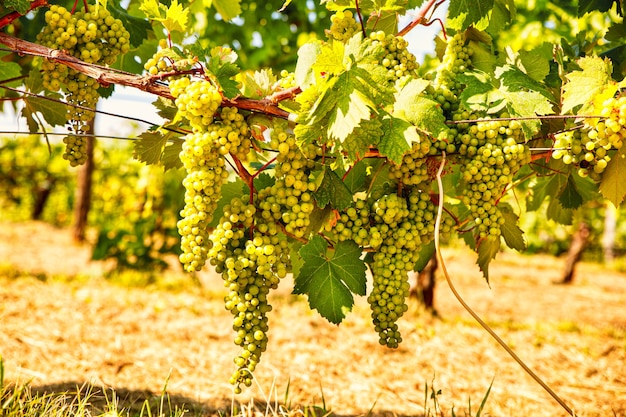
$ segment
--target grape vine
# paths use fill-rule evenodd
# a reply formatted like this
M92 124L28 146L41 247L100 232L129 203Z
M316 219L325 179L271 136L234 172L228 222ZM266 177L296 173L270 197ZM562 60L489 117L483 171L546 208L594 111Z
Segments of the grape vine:
M147 132L136 141L136 153L144 162L184 167L185 206L178 222L184 270L194 272L210 264L221 274L226 289L225 308L233 314L234 342L241 350L234 360L235 370L230 380L236 392L252 384L253 374L269 344L269 294L287 274L294 274L294 293L307 295L310 306L331 322L339 324L354 305L354 295L367 297L374 329L381 344L395 349L402 341L399 319L407 309L408 273L433 252L433 240L458 234L477 254L477 263L487 280L489 265L503 244L522 251L526 244L517 220L524 210L537 210L549 199L548 218L566 222L584 202L603 197L620 206L626 195L626 182L621 181L626 131L626 101L623 65L609 47L623 47L610 32L603 58L589 53L589 43L540 45L528 50L501 49L496 38L503 27L514 22L514 5L499 5L498 13L480 14L478 4L451 4L445 30L437 40L438 61L418 63L404 35L420 25L430 24L428 17L441 1L429 0L405 29L398 29L398 15L406 12L406 1L377 2L324 2L331 16L325 38L303 37L294 69L243 71L237 67L237 54L230 47L181 44L190 32L189 12L175 2L168 6L144 1L139 8L158 27L149 56L142 56L143 75L115 74L119 81L163 96L156 105L168 122ZM49 7L38 41L49 50L39 51L44 87L53 92L63 92L68 103L66 157L74 165L84 161L84 134L98 98L98 83L114 77L102 68L130 50L130 34L102 3L76 14L56 5ZM61 62L59 50L64 50L78 62ZM617 22L623 11L614 9L606 19ZM366 295L367 267L372 275L371 291ZM525 200L514 189L523 185ZM581 19L591 11L579 10Z

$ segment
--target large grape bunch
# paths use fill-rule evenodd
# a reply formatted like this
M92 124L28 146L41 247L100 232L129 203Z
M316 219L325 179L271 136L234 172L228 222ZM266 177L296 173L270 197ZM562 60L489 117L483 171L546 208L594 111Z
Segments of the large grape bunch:
M552 158L561 160L567 165L576 166L579 176L588 177L598 181L611 159L612 153L622 147L626 133L626 96L620 95L604 100L601 104L601 108L595 112L603 118L599 120L594 118L586 121L586 125L582 129L568 130L555 135Z
M221 188L228 178L229 174L226 168L225 154L231 154L244 160L250 150L249 128L244 118L236 108L223 107L218 111L221 100L220 92L207 80L192 81L184 77L171 81L170 89L181 117L185 117L192 127L192 133L188 134L181 150L180 157L187 174L183 182L185 189L185 205L181 213L181 218L178 223L178 228L181 239L181 251L180 260L187 272L198 271L205 265L210 246L208 226L212 219L221 195Z
M262 352L266 351L268 340L268 321L267 314L271 309L267 297L270 290L277 288L280 280L286 276L290 269L289 250L285 236L273 220L264 218L248 200L248 197L234 199L225 207L218 225L210 235L212 246L209 252L209 257L217 272L221 274L228 292L225 298L225 308L233 314L233 328L236 333L234 343L242 348L241 353L234 358L236 368L229 382L234 385L236 394L241 392L241 385L250 386L252 382L252 374L260 360Z
M313 193L316 189L316 183L309 177L316 164L315 159L321 152L321 148L311 145L301 149L296 144L295 136L287 131L286 123L277 122L275 127L271 130L269 146L278 152L275 163L275 182L272 186L259 190L259 207L264 218L280 223L286 232L294 238L303 238L310 226L310 217L315 207Z
M55 49L63 50L69 54L88 63L100 65L109 65L114 63L119 55L127 53L130 47L129 41L130 37L121 20L114 18L104 6L92 6L91 10L79 11L73 14L62 6L52 5L45 15L45 25L36 38L42 45ZM42 60L43 86L50 91L61 91L65 94L68 105L66 116L69 134L63 139L66 146L64 157L73 166L83 164L86 159L86 141L83 135L88 131L88 124L94 117L93 111L100 96L97 90L100 86L96 80L85 75L58 62Z
M393 348L397 348L402 339L397 322L407 309L406 299L409 292L408 273L413 270L423 247L433 240L436 208L429 194L416 187L405 187L407 197L396 193L384 194L376 199L358 199L332 222L327 223L324 230L329 239L336 242L351 240L371 253L370 267L373 278L373 287L368 297L373 325L379 336L380 344ZM446 216L442 221L442 234L449 233L453 224L452 218Z

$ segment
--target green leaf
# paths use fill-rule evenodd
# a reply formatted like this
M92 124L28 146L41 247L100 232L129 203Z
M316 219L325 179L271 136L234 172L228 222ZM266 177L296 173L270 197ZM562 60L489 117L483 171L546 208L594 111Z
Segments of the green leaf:
M578 17L583 17L586 13L595 12L593 11L605 12L609 11L614 3L621 3L616 0L579 0L578 5Z
M134 158L149 165L152 164L158 164L161 160L162 153L168 139L168 134L164 134L159 131L148 131L142 133L134 143Z
M579 192L578 192L576 184L573 179L573 175L568 175L567 182L560 195L559 196L559 201L562 206L567 209L575 209L581 206L583 202L583 199Z
M546 212L546 217L560 224L568 225L572 224L573 220L573 210L564 208L558 199L553 198L548 205Z
M345 318L346 313L352 309L354 302L352 293L359 295L365 295L366 289L366 266L361 257L362 253L360 248L352 241L339 242L333 251L328 250L325 240L319 236L314 236L299 252L304 262L296 279L293 292L297 294L307 294L310 307L316 310L331 323L338 324Z
M449 130L448 126L445 124L446 120L441 109L441 105L436 101L420 93L429 85L429 81L421 79L417 79L411 81L400 90L396 96L396 101L393 112L394 116L410 122L423 132L436 138L440 132Z
M493 9L489 21L489 25L486 30L488 33L495 34L499 34L507 25L513 21L516 15L516 8L514 0L495 0Z
M518 251L524 251L527 247L523 232L518 225L519 216L515 213L510 205L505 203L500 203L498 207L505 221L501 228L502 234L503 237L507 246Z
M312 68L316 61L322 50L320 42L311 42L303 45L298 51L298 58L294 74L295 81L303 90L315 81L314 73Z
M363 96L364 95L355 89L351 89L347 84L345 88L338 88L336 97L337 103L336 111L332 113L329 119L329 123L328 136L342 141L359 125L362 120L369 119L370 113L369 104L373 107L373 103Z
M145 14L148 19L160 20L162 17L161 10L165 10L165 6L160 4L158 0L142 0L139 9Z
M393 116L386 116L382 122L382 127L385 135L380 139L378 149L381 155L385 156L397 164L400 164L405 153L411 148L411 144L420 140L416 127L407 121Z
M185 140L179 139L172 141L164 147L163 152L161 158L161 163L163 166L165 171L172 169L177 169L183 166L179 156L182 149L182 145Z
M352 204L352 194L338 175L329 168L325 167L322 175L323 177L318 188L314 193L315 199L319 207L324 208L330 203L332 207L341 210L345 209Z
M450 28L462 31L473 25L479 29L485 29L487 26L487 19L494 6L494 0L451 0L448 9L448 17L447 24Z
M622 147L612 158L608 164L606 169L603 174L599 189L603 196L613 203L615 207L619 207L623 201L626 194L626 147Z
M32 120L34 113L40 113L48 124L55 126L63 126L66 122L66 116L67 110L66 105L60 102L47 100L40 97L31 96L23 98L24 106L21 114L28 119ZM34 131L30 121L29 123L30 132L34 133L38 130L36 126ZM54 97L59 98L57 94L53 94L48 97Z
M553 113L553 107L551 102L552 96L549 91L520 70L519 68L510 65L506 65L496 69L496 75L502 84L499 90L507 101L507 107L511 115L526 118L530 118L540 115L545 115ZM541 120L520 120L525 137L530 140L533 136L541 127Z
M531 183L527 197L526 207L527 211L535 211L539 209L546 198L556 195L558 195L565 185L567 181L567 176L562 174L556 174L549 177L539 177L535 182ZM554 172L559 172L557 167Z
M366 183L367 173L369 167L365 160L361 160L354 164L345 177L344 182L345 185L351 194L354 194L360 191L363 191Z
M158 97L152 104L157 110L157 114L162 118L166 120L174 120L178 110L173 101L169 99L161 97Z
M525 73L534 80L540 82L550 73L550 61L549 59L552 55L553 44L546 42L542 44L537 46L529 51L523 50L519 52L519 57Z
M19 80L13 81L9 83L4 81L7 80L20 77L22 73L20 65L14 62L8 62L2 61L2 63L0 66L0 81L3 81L3 84L3 85L15 87L19 86L22 82ZM0 97L2 97L7 90L0 88Z
M563 98L562 113L566 113L579 106L583 106L583 110L586 105L592 102L593 98L603 90L611 80L612 66L609 60L604 59L597 57L585 57L576 61L582 70L580 71L574 71L566 75L567 81L563 87Z
M381 121L377 118L372 118L367 120L363 120L351 133L344 141L342 145L343 149L351 160L354 161L358 160L364 156L371 146L377 146L384 133L381 127Z
M419 258L413 267L413 271L419 272L423 271L434 254L435 254L436 250L434 239L430 242L421 248Z
M20 14L23 15L27 13L30 7L30 1L28 0L4 0L2 2L4 6L5 7L12 10L16 11Z
M488 271L489 263L495 258L499 251L501 243L500 237L492 236L488 236L480 241L477 250L478 256L477 263L481 270L486 281L489 282L489 275Z
M208 8L212 4L220 15L225 21L229 21L236 17L240 15L242 11L241 6L241 0L204 0L205 6L208 2Z

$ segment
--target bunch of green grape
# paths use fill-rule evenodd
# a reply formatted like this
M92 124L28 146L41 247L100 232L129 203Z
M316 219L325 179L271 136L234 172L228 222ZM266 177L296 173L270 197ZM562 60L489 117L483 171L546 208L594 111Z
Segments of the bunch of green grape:
M128 52L130 35L123 25L122 21L113 17L105 7L97 5L90 10L71 13L62 6L52 5L45 15L46 24L36 38L41 44L50 48L63 50L67 53L88 63L100 65L109 65L114 63L119 55ZM63 91L69 104L66 116L70 134L63 140L67 147L64 156L73 167L86 161L86 140L82 135L88 131L88 123L93 119L95 107L100 96L97 90L100 86L96 80L85 75L60 63L43 60L42 65L44 87L51 91Z
M170 92L175 99L175 103L178 109L178 116L186 118L193 129L197 131L204 131L207 127L213 123L215 114L222 102L222 97L218 89L214 84L207 80L201 80L193 81L188 77L181 77L176 79L171 80L169 84Z
M611 159L612 151L621 149L626 135L626 96L611 97L603 102L598 114L604 118L598 120L594 119L588 122L583 129L568 130L555 135L553 147L552 158L561 160L567 165L574 165L578 167L578 174L583 177L589 177L598 181Z
M368 301L375 330L379 333L379 342L391 348L397 348L402 339L397 322L407 309L406 299L409 291L408 273L413 270L415 264L419 258L421 249L434 238L434 225L437 210L428 193L413 189L407 198L397 196L396 194L386 195L375 201L370 209L373 215L372 223L376 225L382 236L382 243L374 253L370 265L373 278L373 285ZM449 232L450 221L446 220L442 223L445 233Z
M278 287L280 279L286 276L290 268L288 243L274 221L268 221L259 216L254 204L246 197L232 199L230 204L226 205L219 223L209 237L212 245L208 255L217 272L221 274L228 292L224 300L226 309L233 314L233 328L236 333L234 343L242 348L241 353L234 358L236 368L229 382L235 386L235 393L241 392L241 385L250 386L252 382L252 374L260 360L262 353L266 350L268 341L268 324L267 313L272 310L267 298L270 291Z
M489 236L500 237L504 219L497 205L519 169L530 161L530 148L524 143L519 143L517 138L522 134L518 130L508 127L512 124L514 128L518 128L519 123L496 120L485 120L476 123L462 135L462 142L464 146L464 155L471 158L462 169L461 173L464 184L462 198L463 203L470 209L471 216L476 225L479 239Z
M310 173L315 167L315 158L320 154L321 149L313 145L308 146L301 150L296 143L295 136L287 131L287 123L277 123L275 127L271 132L270 148L276 149L277 153L275 164L275 184L259 191L259 208L264 219L271 219L282 224L287 233L296 238L303 238L310 226L310 217L315 207L313 193L316 189L316 183L309 178Z
M427 157L431 149L431 141L427 138L422 136L420 142L415 142L412 146L410 150L405 153L401 163L397 165L392 165L390 169L390 178L405 185L416 186L424 185L432 180L432 177L428 163Z
M360 31L361 27L354 17L352 12L348 10L341 11L338 11L330 17L331 23L330 29L326 31L327 37L332 40L336 40L344 43L356 33Z
M407 49L408 43L403 37L390 34L386 34L382 31L371 32L369 38L374 45L379 45L383 47L385 52L378 64L384 67L387 71L387 78L391 84L398 80L407 77L414 77L419 66L415 56Z
M225 165L225 160L219 152L215 141L208 132L197 132L187 135L180 154L180 158L187 173L183 181L185 189L185 205L181 212L181 217L177 225L181 240L181 251L180 260L187 272L199 271L206 263L209 246L208 237L208 225L211 221L218 201L221 195L221 187L226 181L229 175Z
M222 107L218 113L218 117L214 123L206 128L217 146L217 151L222 155L232 154L240 160L245 161L250 151L252 143L250 137L250 130L248 124L243 116L236 107Z

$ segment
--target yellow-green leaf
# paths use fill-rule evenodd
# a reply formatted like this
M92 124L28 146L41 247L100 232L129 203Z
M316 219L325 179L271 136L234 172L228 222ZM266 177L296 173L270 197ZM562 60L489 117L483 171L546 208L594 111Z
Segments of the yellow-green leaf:
M602 180L599 188L602 195L610 201L617 207L619 207L623 201L626 194L626 181L624 181L626 173L626 147L622 147L612 158L603 174Z

